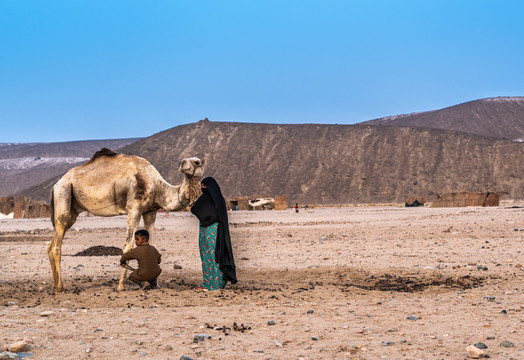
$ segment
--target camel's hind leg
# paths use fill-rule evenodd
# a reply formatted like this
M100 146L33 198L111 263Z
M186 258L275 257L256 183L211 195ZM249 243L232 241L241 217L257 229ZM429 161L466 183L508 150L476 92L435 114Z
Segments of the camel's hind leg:
M51 265L55 290L57 292L63 291L63 286L61 278L61 271L60 267L61 261L61 249L65 232L72 227L76 220L78 215L77 211L71 210L70 214L63 214L56 218L54 226L54 234L51 242L48 248L48 255Z
M123 248L124 253L128 251L133 248L134 234L137 230L141 214L137 211L132 211L134 212L129 212L127 222L127 235L126 242ZM127 270L126 268L122 268L117 289L117 291L123 291L125 288L125 282Z

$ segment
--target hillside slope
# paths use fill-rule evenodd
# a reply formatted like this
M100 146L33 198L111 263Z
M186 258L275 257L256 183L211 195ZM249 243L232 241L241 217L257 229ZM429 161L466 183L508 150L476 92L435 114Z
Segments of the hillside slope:
M495 98L488 98L464 103L439 110L417 113L394 116L372 120L361 123L361 125L372 125L416 127L451 130L475 134L487 137L502 138L520 142L524 141L524 97L499 97Z
M139 139L134 138L132 139L123 139L80 141L53 143L0 144L0 196L12 195L30 187L34 186L65 172L74 166L84 162L92 156L92 154L102 147L107 147L118 149L124 146L133 143Z
M204 176L213 176L218 180L226 197L261 195L288 195L288 203L313 204L334 204L403 202L407 195L422 195L432 199L435 192L496 190L508 192L509 197L522 199L524 190L524 143L493 139L449 131L415 128L349 125L284 125L212 122L203 120L196 123L179 126L138 141L121 149L122 153L139 155L149 160L170 183L178 183L183 179L178 170L178 163L183 157L196 156L209 160ZM47 199L52 182L29 190L26 194L41 199Z
M505 191L513 198L522 198L524 189L524 144L505 140L495 140L467 134L440 130L394 127L335 125L282 125L209 122L204 120L196 123L175 127L124 147L121 152L145 157L171 182L182 181L177 166L179 159L189 156L198 156L209 160L204 175L216 177L227 197L258 195L288 195L288 202L331 204L389 202L402 202L407 195L423 195L432 199L435 192L496 190Z

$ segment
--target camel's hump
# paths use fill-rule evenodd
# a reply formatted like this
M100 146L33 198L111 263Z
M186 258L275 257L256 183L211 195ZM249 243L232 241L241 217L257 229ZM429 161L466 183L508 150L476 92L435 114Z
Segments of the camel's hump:
M106 148L102 148L102 149L96 152L93 156L86 164L92 163L93 162L100 157L104 156L113 157L118 155L119 154L110 149Z

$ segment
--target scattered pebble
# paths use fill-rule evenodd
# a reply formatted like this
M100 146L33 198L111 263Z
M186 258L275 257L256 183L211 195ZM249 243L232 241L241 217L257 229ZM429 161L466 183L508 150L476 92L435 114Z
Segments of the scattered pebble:
M514 344L511 342L507 340L505 340L500 343L501 348L502 347L509 348L514 347Z
M317 341L321 339L320 338L316 336L314 336L311 338L313 341Z
M420 319L418 317L414 316L408 316L407 319L410 320L414 321Z
M486 349L488 348L487 345L481 342L474 344L474 346L480 349Z
M194 337L194 342L204 342L206 338L207 339L211 339L211 336L207 334L195 334Z
M7 351L0 353L0 360L16 360L20 359L20 356L16 353L11 352Z
M52 315L55 313L52 311L45 311L39 314L41 315L39 316L43 317L47 317Z
M275 325L275 322L272 320L270 320L266 322L268 323L266 324L271 325Z
M280 348L284 347L283 346L283 344L277 340L274 340L275 345Z
M483 358L486 354L484 350L477 347L473 345L469 345L466 349L467 353L469 358L474 359L476 359Z
M27 352L31 350L31 348L30 341L25 340L23 341L18 341L9 345L9 351L14 353Z

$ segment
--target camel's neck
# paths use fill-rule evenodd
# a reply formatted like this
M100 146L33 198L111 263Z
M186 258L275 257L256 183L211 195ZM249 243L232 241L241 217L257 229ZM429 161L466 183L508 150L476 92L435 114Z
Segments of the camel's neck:
M164 209L168 211L177 211L185 208L197 199L201 194L201 184L198 177L185 177L182 183L174 186L164 181L161 188L161 191L157 199L157 204Z

